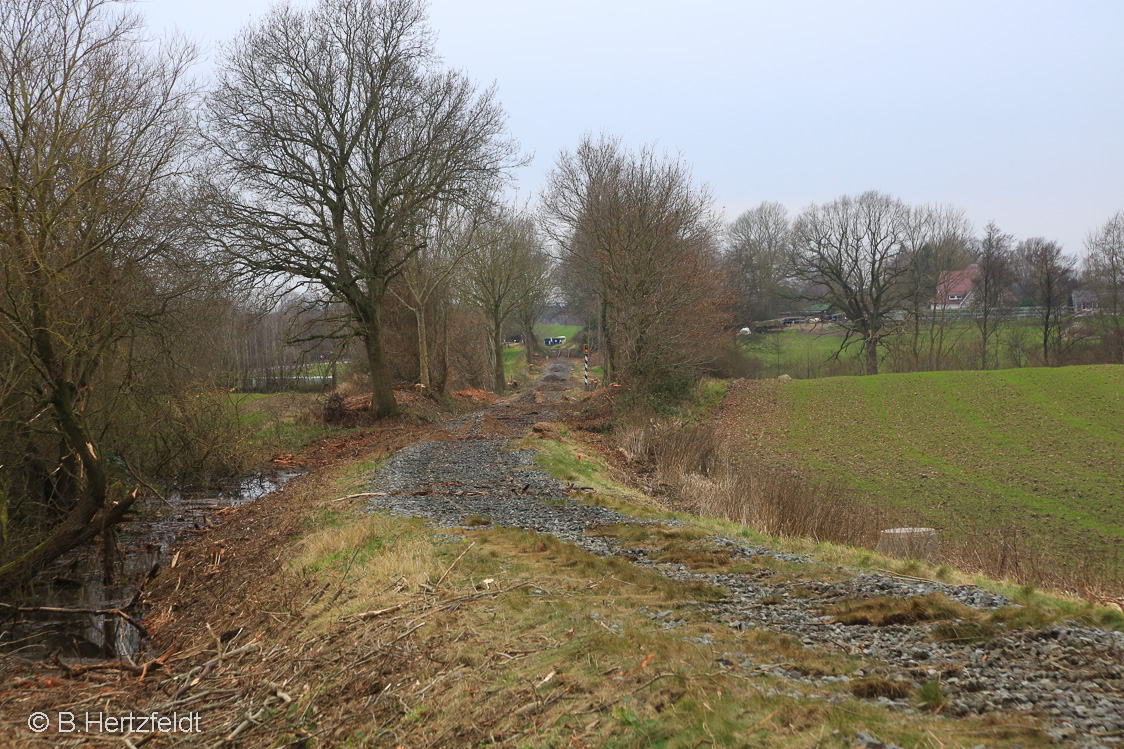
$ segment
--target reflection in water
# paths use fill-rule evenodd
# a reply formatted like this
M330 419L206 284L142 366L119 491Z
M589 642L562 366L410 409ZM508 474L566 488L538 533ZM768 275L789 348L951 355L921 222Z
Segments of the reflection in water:
M21 605L102 610L127 607L147 576L168 564L176 543L206 530L223 511L255 500L273 491L300 473L285 472L257 475L203 490L180 490L167 495L168 505L154 497L138 502L135 520L118 527L118 544L123 553L114 566L113 585L104 584L101 555L94 544L81 547L59 559L36 578ZM39 658L58 650L63 657L86 659L130 657L142 651L139 632L131 625L112 615L71 615L52 620L50 614L24 614L20 623L0 622L0 651L17 652L24 657Z

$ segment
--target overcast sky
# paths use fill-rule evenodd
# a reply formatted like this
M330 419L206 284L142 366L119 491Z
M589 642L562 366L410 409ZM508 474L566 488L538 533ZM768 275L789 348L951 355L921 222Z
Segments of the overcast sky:
M699 181L708 183L728 220L763 200L778 200L795 213L810 204L874 188L913 203L938 202L960 205L979 229L991 219L1019 238L1042 236L1061 241L1069 253L1082 254L1085 235L1124 205L1124 2L939 0L886 1L776 0L772 2L623 0L432 0L430 13L441 56L485 85L495 81L513 133L535 160L518 174L520 195L534 198L561 149L574 147L584 132L614 134L636 147L648 142L683 156ZM205 74L218 43L269 8L270 0L148 0L139 4L154 31L177 28L205 47Z

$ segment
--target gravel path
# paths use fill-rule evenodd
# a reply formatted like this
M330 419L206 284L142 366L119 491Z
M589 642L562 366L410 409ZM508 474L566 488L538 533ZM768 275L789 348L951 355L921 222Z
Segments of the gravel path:
M653 568L674 579L710 583L730 592L725 601L698 604L716 619L735 629L760 628L791 635L810 647L852 655L880 664L879 673L915 684L939 678L948 702L943 712L953 715L981 714L1001 710L1026 712L1041 718L1054 738L1080 746L1124 746L1124 634L1074 624L1000 633L985 643L931 642L931 625L844 626L821 614L824 608L839 600L883 596L906 598L938 592L972 607L986 611L1010 602L974 587L911 581L853 570L845 581L776 583L742 574L707 574L649 560L642 549L625 549L613 538L589 533L602 525L643 521L575 499L570 487L549 477L535 465L533 450L508 450L509 438L524 436L535 422L556 420L573 367L566 359L551 363L544 377L520 394L474 414L445 422L450 440L414 444L395 454L371 481L371 490L388 493L370 501L370 509L410 517L426 517L442 528L486 521L546 533L603 556L625 554L635 563ZM728 554L750 558L761 556L797 564L811 561L797 555L720 536L707 540ZM771 672L792 681L828 687L827 700L851 698L838 692L839 684L865 675L815 678L776 665ZM726 653L719 664L759 669L736 653ZM670 611L647 614L668 628L678 625ZM893 709L912 713L909 700L878 699ZM871 737L869 746L881 745Z

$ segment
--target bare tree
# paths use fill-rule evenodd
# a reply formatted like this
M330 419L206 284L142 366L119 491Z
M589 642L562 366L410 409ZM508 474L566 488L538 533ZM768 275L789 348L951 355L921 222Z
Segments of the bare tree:
M26 409L20 437L31 447L37 429L56 441L55 456L61 458L41 483L58 519L43 538L0 567L0 588L20 583L53 558L100 533L106 541L132 500L114 496L98 444L101 434L90 426L88 409L97 377L114 362L126 362L136 331L158 319L178 290L173 269L162 258L170 238L164 225L168 184L180 169L190 131L189 109L194 92L183 78L194 53L185 45L166 45L156 53L147 53L138 17L105 0L1 0L0 11L0 340L20 364L7 372Z
M1025 287L1041 311L1042 317L1042 356L1044 365L1050 365L1050 344L1052 337L1055 342L1055 354L1059 353L1061 342L1061 322L1074 282L1075 259L1063 254L1062 247L1056 242L1037 237L1025 240L1018 245L1017 254L1021 264Z
M1091 232L1086 240L1087 254L1084 261L1084 273L1087 285L1097 294L1098 310L1097 320L1101 322L1103 339L1107 342L1115 362L1124 364L1124 211L1120 211L1113 216L1100 228Z
M524 350L525 360L528 365L533 364L538 343L535 335L534 328L549 306L553 289L553 268L550 256L544 251L540 251L532 258L523 281L526 288L521 304L516 308L515 313L524 341Z
M904 280L910 271L910 259L923 238L918 214L898 199L872 191L856 197L845 197L821 206L815 204L800 214L794 225L794 274L796 278L823 289L826 300L847 315L849 334L857 334L862 340L866 374L878 374L878 349L885 337L897 327L889 315L900 308L908 290Z
M558 158L541 201L541 224L548 236L560 250L559 266L568 295L579 303L590 297L595 299L601 339L599 343L606 381L612 381L616 373L614 339L608 321L614 300L610 289L611 279L604 258L614 251L618 241L614 236L614 214L622 211L612 196L623 177L624 158L620 140L604 135L596 142L586 134L573 154L564 151Z
M383 337L382 308L389 284L426 245L430 235L424 229L445 203L476 210L487 203L509 167L517 165L517 145L505 133L505 117L492 89L481 92L462 72L440 71L421 0L321 0L312 9L278 5L257 26L245 29L221 59L208 110L208 137L217 154L219 174L211 186L210 238L220 247L223 263L261 283L281 287L306 284L320 287L349 311L348 330L363 339L371 373L373 415L381 417L396 411Z
M727 229L726 261L730 278L730 286L735 297L737 320L744 322L771 317L778 311L778 304L785 296L784 284L789 268L791 253L791 223L785 206L775 202L763 202L756 207L742 213Z
M1014 237L1001 231L994 222L990 222L986 227L977 252L977 273L973 281L973 292L971 296L971 307L981 339L981 368L986 370L988 366L988 351L989 341L996 336L1003 319L1003 310L1011 305L1012 297L1010 286L1013 280L1013 259Z
M451 204L442 204L431 218L420 230L428 233L425 241L419 243L419 250L405 263L402 274L404 293L391 292L414 314L417 325L419 372L419 383L427 388L433 387L434 379L431 375L430 339L433 335L433 308L438 296L447 293L450 280L460 267L463 260L477 249L476 236L480 215Z
M543 196L543 224L589 292L599 299L607 378L626 378L652 391L688 381L703 361L713 354L714 337L727 316L728 302L721 289L716 218L708 189L694 184L689 168L679 159L659 155L648 146L633 154L622 148L618 140L603 136L596 142L586 135L575 153L561 153Z
M918 219L914 224L915 236L909 241L916 249L902 257L901 262L908 263L909 268L903 279L903 306L908 312L910 357L915 367L933 370L942 369L946 352L954 348L963 329L954 324L960 320L959 310L953 310L936 299L942 293L941 282L973 262L971 250L972 227L961 211L955 207L937 205L914 209Z
M484 315L488 327L487 338L489 379L494 392L501 393L505 390L503 351L503 326L536 290L536 285L546 280L539 275L543 251L533 219L528 215L506 209L480 231L477 250L466 257L461 276L461 288L466 299Z

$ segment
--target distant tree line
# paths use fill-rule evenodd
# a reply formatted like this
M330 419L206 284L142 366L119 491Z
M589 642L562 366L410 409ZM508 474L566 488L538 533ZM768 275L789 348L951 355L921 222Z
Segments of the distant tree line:
M1017 314L1020 334L1032 319L1038 328L1037 363L1058 364L1073 359L1074 339L1095 343L1082 349L1088 360L1124 363L1122 263L1124 256L1124 211L1089 234L1082 266L1055 241L1035 236L1018 242L992 222L977 236L960 210L947 206L911 206L883 193L870 192L810 207L791 219L782 205L767 202L743 213L727 227L724 260L727 286L735 296L735 319L744 325L807 309L836 318L846 334L860 342L866 374L878 373L880 353L893 344L900 361L911 361L913 369L939 369L951 343L968 325L976 329L977 366L985 369L998 363L995 351L1001 328L1012 327ZM945 285L957 277L965 281L952 296Z

